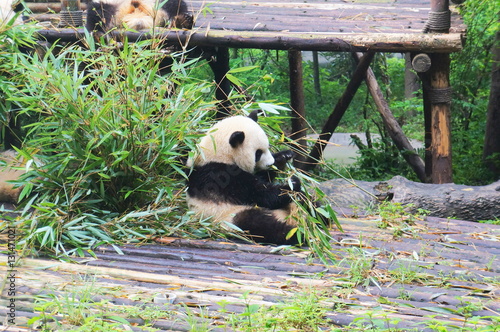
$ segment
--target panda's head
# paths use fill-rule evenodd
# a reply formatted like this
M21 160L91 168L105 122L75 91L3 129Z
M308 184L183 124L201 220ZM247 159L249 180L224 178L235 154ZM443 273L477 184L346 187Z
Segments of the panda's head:
M202 166L208 163L213 162L223 163L237 166L245 171L252 173L258 170L266 169L274 163L274 159L269 149L269 143L268 138L264 131L257 123L257 113L255 112L248 117L242 116L235 116L224 119L215 124L201 140L198 146L199 150L194 158L188 160L188 166Z

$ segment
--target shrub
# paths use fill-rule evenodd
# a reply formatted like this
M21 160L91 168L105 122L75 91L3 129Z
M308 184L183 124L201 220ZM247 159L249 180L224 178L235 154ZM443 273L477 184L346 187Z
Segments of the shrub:
M212 85L206 82L189 80L187 67L194 64L196 60L185 62L181 54L173 56L172 73L165 78L157 74L163 55L153 46L154 40L131 44L124 42L122 48L104 47L97 50L92 44L89 51L76 46L66 47L56 55L51 51L42 59L34 58L24 62L26 73L24 77L27 93L14 99L23 105L21 115L36 120L27 127L28 133L23 154L28 158L34 157L38 166L26 176L26 184L21 194L26 208L33 207L35 212L25 213L24 223L29 230L25 241L34 247L54 249L57 253L66 251L67 244L83 247L114 240L135 241L153 235L170 233L184 213L178 212L183 200L178 199L185 183L183 163L198 137L197 129L204 125L204 120L213 108ZM173 92L174 83L178 88Z

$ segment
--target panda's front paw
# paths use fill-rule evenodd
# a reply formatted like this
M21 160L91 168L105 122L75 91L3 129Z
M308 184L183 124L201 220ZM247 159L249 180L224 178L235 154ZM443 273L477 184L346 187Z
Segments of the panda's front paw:
M301 191L301 182L299 178L295 176L292 176L290 179L291 188L290 188L292 191L299 192Z
M275 158L274 166L280 170L284 170L287 162L294 158L296 154L291 150L284 150L273 154L274 160Z

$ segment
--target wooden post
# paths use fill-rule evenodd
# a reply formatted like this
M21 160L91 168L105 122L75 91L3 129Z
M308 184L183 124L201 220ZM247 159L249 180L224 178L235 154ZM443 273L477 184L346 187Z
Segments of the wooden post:
M313 60L313 72L314 86L316 97L317 97L319 102L321 102L322 98L321 88L320 79L319 60L318 51L314 51L312 52Z
M288 50L290 90L290 104L292 111L292 116L291 123L292 131L290 138L296 142L297 146L300 151L299 155L295 159L295 167L302 169L304 165L303 162L306 158L306 144L305 140L307 124L305 118L305 109L303 83L303 75L302 56L301 51L295 50Z
M433 183L448 183L452 182L451 132L450 123L451 114L450 110L451 92L449 81L450 58L448 54L432 54L431 57L433 65L429 73L430 79L430 90L427 94L431 93L430 101L431 105L431 133L432 141L431 145L432 161L432 173L431 178Z
M448 183L452 182L452 162L451 143L450 114L451 92L449 76L450 70L450 56L446 53L433 53L429 55L431 62L431 69L422 76L425 76L423 88L425 119L431 123L426 124L426 128L430 128L431 143L429 148L432 157L431 172L431 181L434 183ZM449 32L450 22L449 0L431 0L431 10L429 14L429 20L425 29L426 32L436 32L445 33Z
M215 58L209 62L211 68L214 74L214 79L216 83L216 90L215 94L217 99L219 100L217 113L215 118L220 119L226 117L231 114L230 106L230 102L228 98L231 90L231 85L229 81L226 76L230 69L229 64L229 52L228 48L222 47L218 47L215 51Z
M366 73L374 56L375 52L368 52L361 59L346 89L337 103L333 111L330 115L325 124L319 137L311 151L305 163L305 170L309 170L313 169L321 158L325 147L346 111L356 92L366 76Z

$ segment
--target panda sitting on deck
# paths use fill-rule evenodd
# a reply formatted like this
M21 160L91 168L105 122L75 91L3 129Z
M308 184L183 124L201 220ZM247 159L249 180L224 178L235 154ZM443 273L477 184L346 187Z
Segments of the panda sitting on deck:
M170 27L187 29L191 29L194 23L193 16L188 10L186 3L182 0L92 0L88 2L86 29L91 32L105 33L115 28L121 28L126 27L130 29L137 30L150 29L154 27L166 27L170 21Z
M272 154L269 149L269 141L264 131L257 123L257 112L253 112L249 117L241 116L233 116L220 121L211 128L206 136L201 139L195 156L188 159L187 166L193 168L188 180L187 201L190 209L203 217L212 217L215 222L229 222L235 225L257 242L279 244L296 244L298 239L295 235L287 239L289 232L298 225L290 215L297 209L291 196L295 192L300 192L300 180L292 176L291 182L292 188L287 184L274 184L275 171L267 169L273 165L282 168L293 156L293 152L288 150Z

